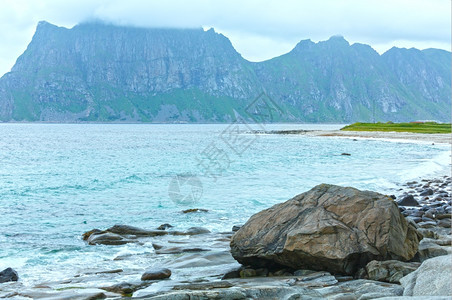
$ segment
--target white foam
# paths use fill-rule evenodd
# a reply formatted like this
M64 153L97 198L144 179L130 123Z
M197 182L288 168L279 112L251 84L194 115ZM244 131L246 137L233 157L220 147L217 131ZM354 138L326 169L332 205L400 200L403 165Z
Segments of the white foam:
M407 181L424 178L442 176L446 175L451 176L451 150L446 150L448 151L443 151L439 154L431 159L425 161L421 163L417 166L411 169L402 171L400 174L401 181L405 182Z

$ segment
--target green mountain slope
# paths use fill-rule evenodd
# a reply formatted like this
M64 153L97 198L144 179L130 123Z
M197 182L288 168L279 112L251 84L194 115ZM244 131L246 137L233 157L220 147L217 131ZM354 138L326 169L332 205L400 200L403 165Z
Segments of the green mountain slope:
M193 29L148 29L116 26L99 23L80 24L71 29L63 28L41 21L27 49L18 59L12 70L0 79L0 121L101 122L230 122L239 114L247 118L246 107L264 91L279 107L281 112L273 121L324 122L344 122L382 120L407 121L417 119L450 120L450 93L451 89L450 52L434 49L422 50L393 48L381 56L369 46L360 44L350 45L344 38L337 36L323 42L302 41L289 53L264 62L252 63L242 58L226 37L211 30Z

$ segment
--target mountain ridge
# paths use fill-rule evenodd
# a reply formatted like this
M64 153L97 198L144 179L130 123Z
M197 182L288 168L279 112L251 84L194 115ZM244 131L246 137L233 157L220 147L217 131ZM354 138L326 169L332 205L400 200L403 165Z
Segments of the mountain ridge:
M0 78L0 121L91 122L232 122L238 113L247 119L246 106L264 91L284 111L273 121L296 122L346 122L379 120L408 121L420 119L450 120L450 52L438 49L392 48L381 55L368 45L357 43L351 45L341 36L333 36L328 40L315 43L310 40L301 40L289 53L261 62L251 62L245 59L234 48L228 38L214 30L128 27L99 23L81 23L70 29L41 21L30 43L11 70Z

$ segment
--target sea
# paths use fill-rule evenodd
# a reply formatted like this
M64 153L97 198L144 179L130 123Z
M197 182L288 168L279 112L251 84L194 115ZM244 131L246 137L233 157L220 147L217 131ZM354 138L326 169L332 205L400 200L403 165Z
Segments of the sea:
M179 231L194 226L204 227L214 232L230 231L232 226L242 224L255 213L304 192L321 183L335 184L397 195L399 185L407 181L450 175L450 145L410 141L391 141L298 135L265 134L269 131L294 129L317 130L332 130L342 128L343 124L248 124L242 123L218 124L15 124L3 123L0 127L0 270L10 266L17 271L24 286L31 286L41 282L61 279L87 268L121 268L125 262L112 259L122 254L152 251L141 245L103 246L91 246L81 239L83 233L94 228L105 229L116 224L125 224L153 230L161 224L168 223ZM206 213L185 214L180 211L193 208L207 209ZM142 261L125 263L139 266Z

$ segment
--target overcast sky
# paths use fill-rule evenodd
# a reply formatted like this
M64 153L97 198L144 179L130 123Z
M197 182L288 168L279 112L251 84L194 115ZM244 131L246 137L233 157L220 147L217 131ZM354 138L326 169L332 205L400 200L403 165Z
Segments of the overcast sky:
M381 53L392 47L440 48L450 51L451 27L451 0L445 0L279 0L270 1L244 0L105 0L0 0L0 76L10 70L18 56L24 52L34 33L38 21L44 20L60 26L71 27L86 20L99 19L119 24L147 27L173 27L214 28L228 37L236 49L245 58L252 61L261 61L289 52L301 39L310 39L316 42L337 34L343 35L350 43L358 42L368 44Z

